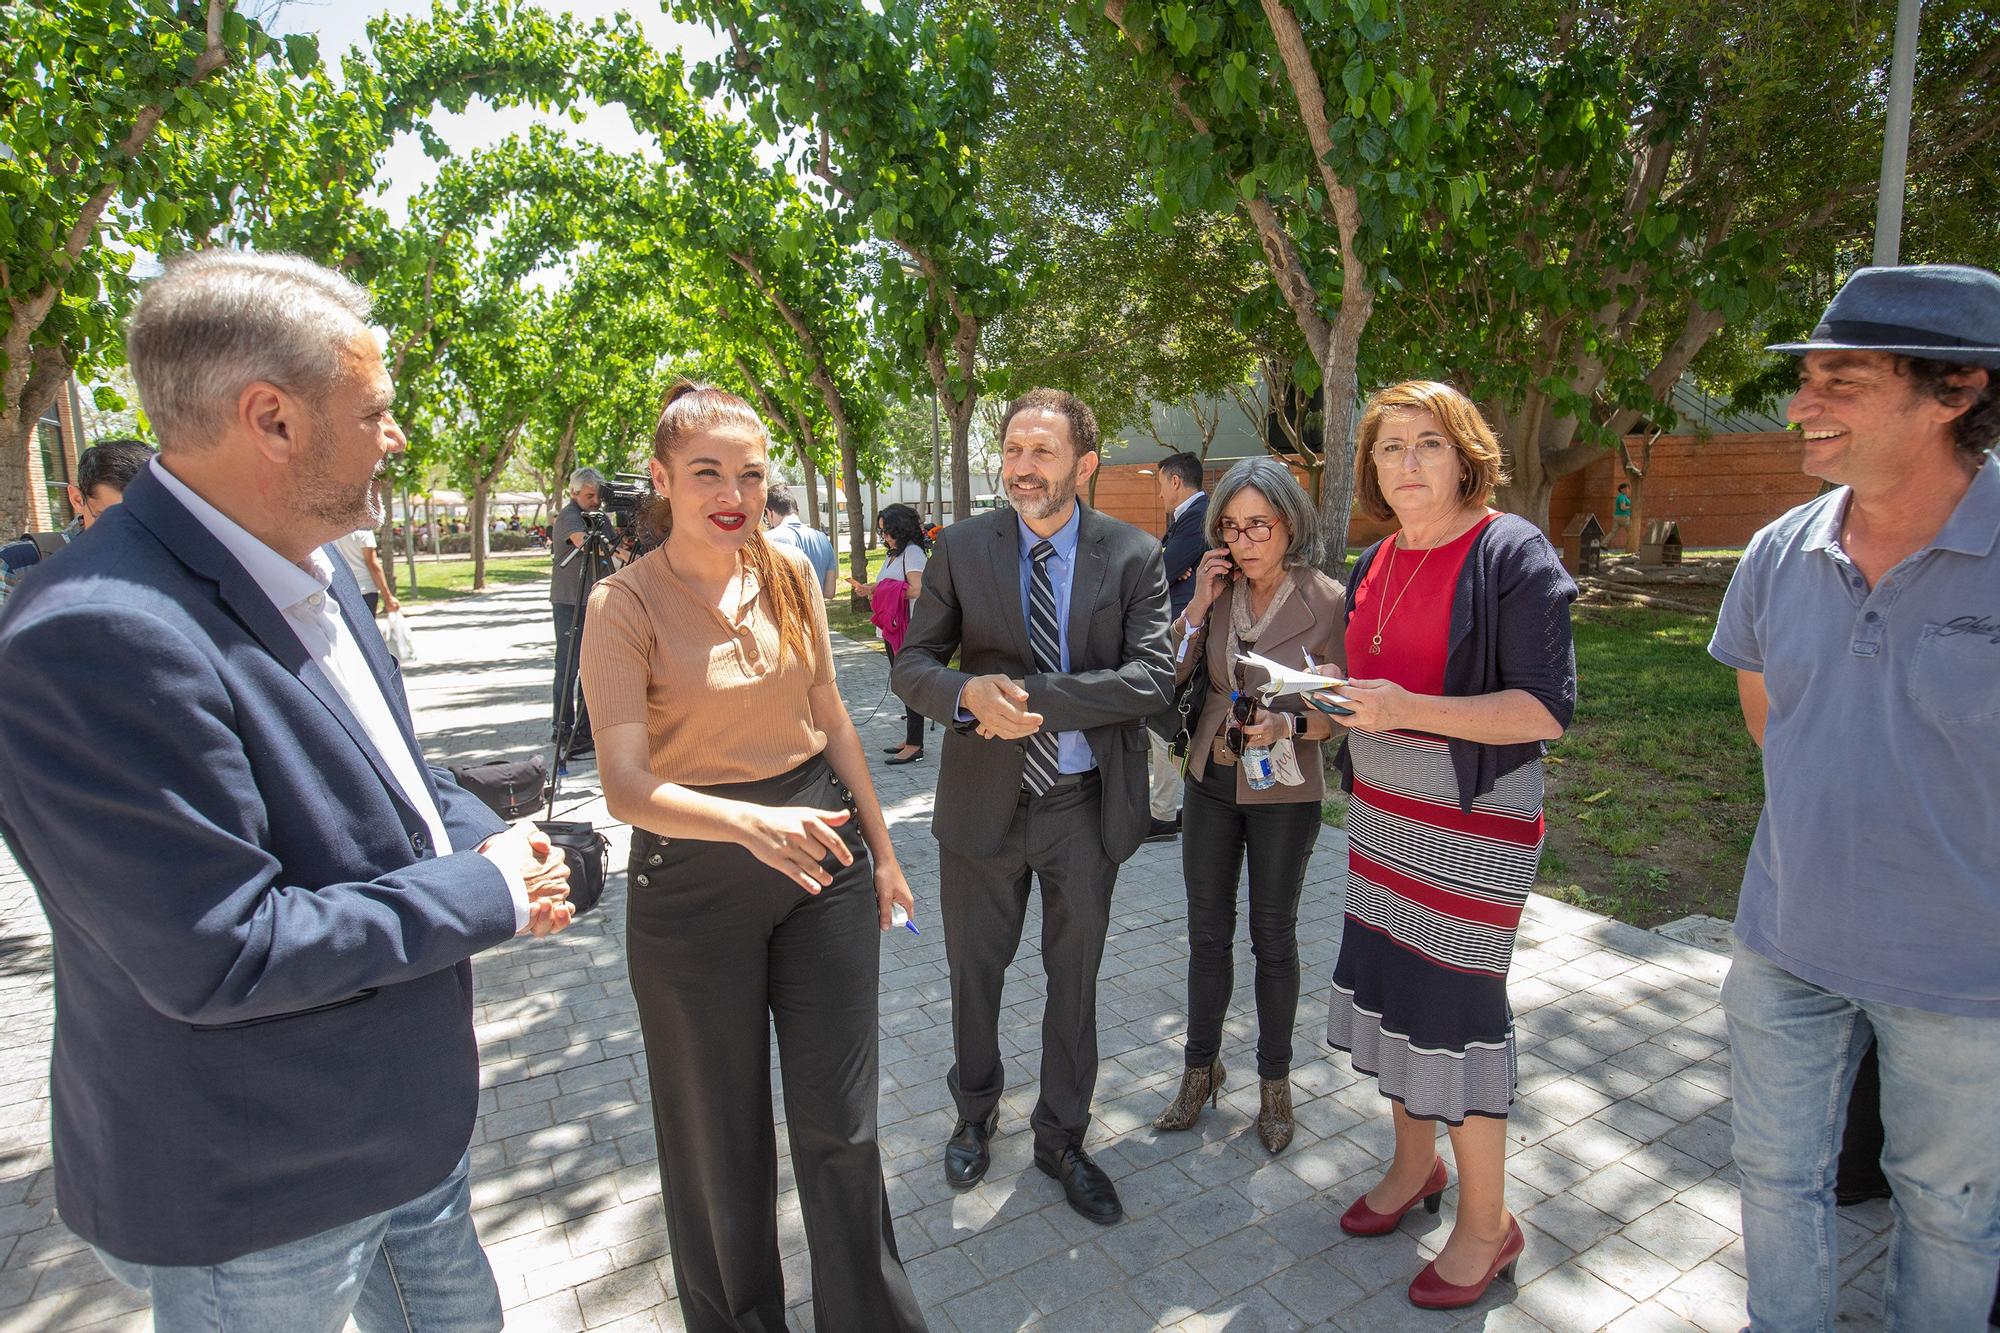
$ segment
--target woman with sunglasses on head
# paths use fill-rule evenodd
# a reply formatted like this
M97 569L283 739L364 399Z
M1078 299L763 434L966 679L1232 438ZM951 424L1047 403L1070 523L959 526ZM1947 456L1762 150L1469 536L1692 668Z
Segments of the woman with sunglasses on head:
M912 908L857 734L838 691L823 601L804 556L768 542L759 525L770 471L766 428L742 398L685 381L669 392L655 431L650 476L660 497L650 517L662 544L597 584L589 603L580 673L595 729L603 793L613 818L632 824L627 911L628 967L646 1049L661 1181L681 1319L692 1333L777 1333L788 1328L777 1219L778 1179L768 1044L775 1030L791 1155L811 1265L814 1327L822 1333L921 1333L926 1327L896 1249L877 1136L880 939L897 907Z
M1300 981L1296 929L1304 873L1318 835L1324 784L1321 744L1336 735L1330 719L1293 694L1265 710L1246 691L1264 683L1265 673L1242 665L1248 650L1282 665L1338 674L1343 658L1343 589L1313 565L1321 547L1316 508L1286 467L1270 457L1235 464L1213 491L1205 527L1210 549L1195 568L1196 593L1171 631L1181 681L1205 658L1209 685L1191 725L1182 834L1189 931L1189 1016L1182 1085L1154 1126L1164 1131L1189 1129L1218 1096L1226 1075L1219 1045L1232 985L1239 880L1247 859L1249 930L1255 962L1260 1141L1274 1155L1290 1143L1294 1130L1289 1078ZM1240 759L1246 748L1269 747L1278 781L1254 788Z
M1364 551L1352 570L1345 633L1351 680L1338 691L1348 735L1337 761L1351 795L1345 921L1330 1003L1329 1038L1389 1098L1395 1133L1394 1157L1384 1177L1340 1218L1350 1235L1385 1236L1418 1201L1436 1213L1448 1178L1435 1149L1437 1122L1447 1124L1461 1183L1452 1234L1408 1289L1413 1304L1454 1309L1477 1301L1496 1276L1509 1277L1524 1236L1503 1202L1507 1117L1515 1092L1515 1040L1505 986L1519 920L1538 867L1543 836L1542 754L1570 721L1576 689L1568 607L1578 591L1536 525L1488 507L1502 468L1498 441L1472 401L1446 384L1412 380L1380 391L1364 407L1355 453L1356 496L1363 514L1398 523L1399 532Z

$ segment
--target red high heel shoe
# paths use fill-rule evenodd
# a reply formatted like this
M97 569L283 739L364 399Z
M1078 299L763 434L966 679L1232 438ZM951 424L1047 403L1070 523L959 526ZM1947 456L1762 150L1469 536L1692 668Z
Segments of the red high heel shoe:
M1475 1285L1459 1286L1446 1282L1437 1274L1434 1261L1423 1269L1410 1285L1408 1296L1412 1304L1425 1309L1454 1309L1472 1305L1480 1300L1496 1277L1513 1282L1518 1258L1524 1250L1525 1239L1517 1221L1510 1218L1509 1233L1485 1277Z
M1402 1206L1386 1213L1378 1213L1368 1205L1365 1192L1342 1216L1339 1223L1342 1230L1356 1236L1376 1236L1385 1235L1395 1230L1404 1214L1421 1202L1429 1214L1439 1213L1442 1194L1447 1184L1446 1170L1441 1159L1434 1159L1433 1168L1424 1186Z

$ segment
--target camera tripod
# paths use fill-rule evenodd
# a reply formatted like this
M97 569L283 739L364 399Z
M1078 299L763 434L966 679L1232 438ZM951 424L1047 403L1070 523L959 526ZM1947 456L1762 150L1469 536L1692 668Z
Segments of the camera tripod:
M584 532L585 541L562 556L556 567L561 568L580 560L580 589L576 613L562 641L556 645L560 681L564 682L564 693L557 702L551 724L550 784L548 802L552 811L565 762L572 748L579 719L585 715L579 670L580 638L585 613L594 586L612 566L613 536L607 525L594 517Z

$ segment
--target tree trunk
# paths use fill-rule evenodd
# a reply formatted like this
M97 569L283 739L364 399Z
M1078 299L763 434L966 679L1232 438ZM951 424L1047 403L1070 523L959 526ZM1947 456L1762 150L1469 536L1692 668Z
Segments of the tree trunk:
M35 430L42 416L56 400L69 376L70 364L59 346L43 346L31 352L32 362L18 399L10 402L0 412L0 540L9 540L28 529L33 511L29 487L29 453L35 446Z
M471 515L471 552L473 563L472 591L477 592L484 590L488 534L488 497L491 483L483 477L474 480Z
M858 581L866 581L868 573L867 536L860 519L863 509L856 448L850 432L843 430L840 441L840 458L842 489L845 496L850 567L851 576Z
M952 522L963 521L973 514L969 456L969 437L976 401L974 394L968 393L962 402L946 396L945 403L951 429L951 452Z
M810 455L801 451L802 483L805 494L808 513L807 518L808 526L825 531L820 520L820 505L817 470Z
M823 530L830 536L837 552L839 544L839 509L836 498L836 480L832 473L824 474L825 490L825 506L827 521Z
M378 526L376 535L378 560L384 571L385 579L392 593L397 591L397 574L395 561L396 547L394 535L394 491L388 478L381 478L376 481L376 488L383 510L383 520Z

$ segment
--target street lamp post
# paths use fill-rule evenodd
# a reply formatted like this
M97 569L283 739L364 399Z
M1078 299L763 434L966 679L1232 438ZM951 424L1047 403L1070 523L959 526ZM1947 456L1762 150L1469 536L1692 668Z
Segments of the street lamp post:
M934 491L936 498L937 511L941 520L945 510L943 501L942 484L941 422L939 396L934 386L933 399Z
M1877 266L1893 266L1899 262L1900 232L1902 222L1916 42L1920 18L1921 0L1899 0L1892 57L1891 83L1885 130L1885 141L1879 182L1873 262Z

